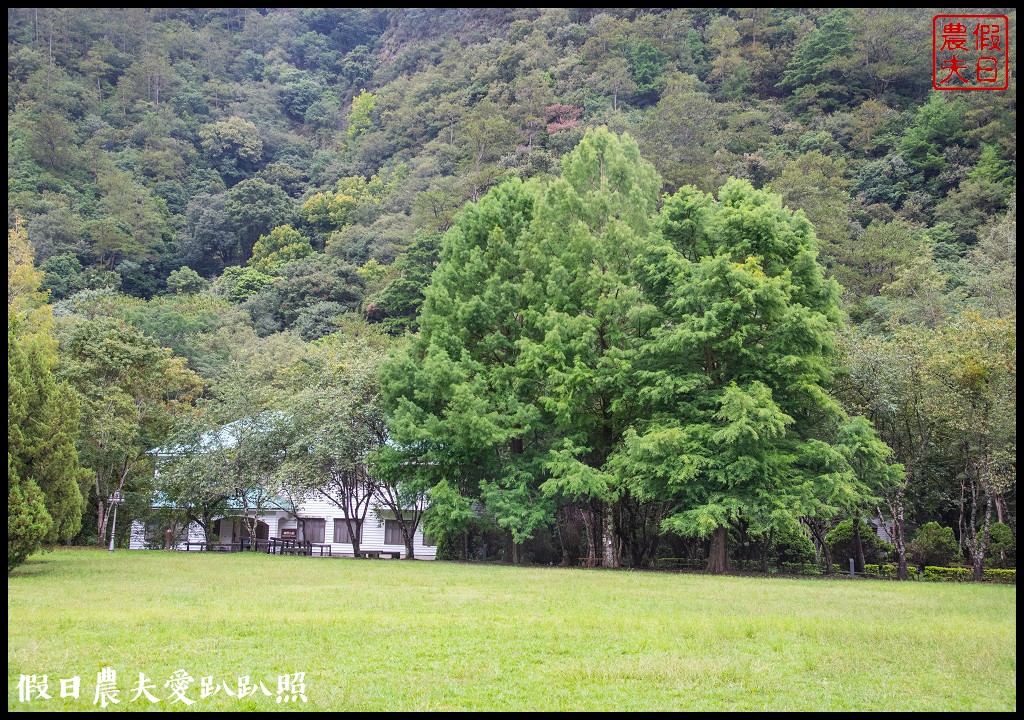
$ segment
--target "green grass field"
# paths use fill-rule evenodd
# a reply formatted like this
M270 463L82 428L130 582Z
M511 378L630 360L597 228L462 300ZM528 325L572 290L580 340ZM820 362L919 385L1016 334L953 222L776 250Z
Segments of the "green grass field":
M196 680L186 693L194 710L277 710L278 675L305 672L307 702L287 707L323 710L1013 710L1016 706L1016 586L810 579L806 580L464 565L460 564L162 552L61 550L33 558L10 576L8 595L8 709L92 710L98 672L104 667L116 669L120 703L114 709L185 708L184 703L170 704L166 680L181 668ZM47 675L49 699L18 700L21 675ZM270 693L241 698L226 695L223 686L236 691L239 675L262 681ZM160 702L131 701L140 671L148 677ZM60 698L60 678L81 677L80 699ZM201 699L200 679L211 675L221 691Z

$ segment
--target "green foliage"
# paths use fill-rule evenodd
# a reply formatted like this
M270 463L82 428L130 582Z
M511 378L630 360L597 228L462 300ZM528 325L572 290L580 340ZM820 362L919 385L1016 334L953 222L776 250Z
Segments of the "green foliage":
M263 143L256 125L249 121L232 115L225 120L202 126L199 131L201 146L210 163L219 171L226 182L232 185L244 178L261 164L263 153Z
M956 540L952 528L944 527L933 521L922 526L918 531L910 547L910 556L918 566L946 566L952 561L958 550Z
M897 566L889 564L885 565L881 565L873 563L866 563L864 567L864 573L869 576L875 576L893 580L897 579Z
M39 488L32 480L21 477L13 466L12 458L9 452L8 457L8 566L9 572L25 561L27 557L39 550L45 537L51 531L53 523L45 507L43 494Z
M449 234L421 314L421 334L406 356L383 368L394 438L440 474L464 478L462 494L481 501L516 541L527 538L550 511L540 499L614 502L622 492L673 503L678 509L662 526L680 534L704 536L742 515L760 531L793 525L796 518L868 501L899 481L902 472L865 418L844 418L822 386L830 379L831 332L839 325L837 289L815 262L813 231L805 219L783 208L778 198L736 181L722 188L719 203L689 188L666 200L660 218L651 223L658 183L656 173L639 159L635 143L600 128L564 159L562 177L543 186L506 182L460 216ZM815 437L821 426L832 428L823 438ZM665 235L650 239L652 224Z
M851 65L853 35L850 26L853 15L848 9L835 9L823 16L816 27L809 32L794 49L792 57L778 86L792 90L792 101L797 107L825 111L835 110L852 100L855 96L856 86L851 84L848 77Z
M788 207L803 210L814 227L823 261L830 266L834 265L839 246L849 242L851 236L849 211L852 201L846 189L849 183L845 178L847 168L846 161L833 159L814 149L786 164L779 178L770 183L770 190L779 193Z
M446 479L442 479L429 491L430 506L424 517L424 533L438 540L439 545L444 542L452 545L457 537L468 530L471 525L479 520L473 511L470 500L459 493L457 487L450 483Z
M297 70L288 70L280 76L279 80L281 84L280 95L281 103L287 115L296 120L304 119L311 106L324 95L325 89L307 73Z
M49 258L41 264L40 268L45 274L40 286L41 290L49 292L51 300L56 301L68 298L84 288L86 281L82 272L83 266L75 256L70 254L61 254Z
M273 278L252 267L230 267L225 269L220 282L225 288L227 298L233 302L240 302L257 293L273 283Z
M1010 527L1004 523L996 522L990 526L989 531L988 546L986 552L986 563L997 568L1002 568L1015 565L1015 539ZM982 540L978 538L979 545Z
M963 182L955 189L949 192L946 198L936 206L934 216L937 221L949 223L960 244L968 246L975 245L980 235L991 223L992 219L1006 210L1008 202L1014 190L1012 185L1008 187L992 180L971 178Z
M782 525L772 534L771 547L771 562L785 571L787 567L796 564L812 565L818 575L821 571L820 567L815 563L816 555L814 544L798 525Z
M947 567L925 566L922 576L924 580L931 581L944 581L967 582L972 579L973 572L971 568L958 567L954 568Z
M649 42L641 40L634 43L627 49L627 56L632 74L632 78L636 86L636 92L642 102L649 103L657 99L655 92L658 86L658 81L666 64L668 58L665 53Z
M276 275L281 266L291 261L300 259L311 254L313 250L307 239L289 225L284 225L274 228L268 235L261 235L253 249L253 254L248 263L252 268L269 275Z
M281 189L271 185L260 179L244 180L227 192L224 205L224 213L237 235L241 246L240 256L246 260L252 256L253 247L261 235L269 233L273 228L289 224L294 214L293 202Z
M95 473L90 503L98 508L97 531L102 544L106 529L107 498L116 490L124 492L147 480L152 472L150 450L161 444L174 416L188 408L201 386L201 380L185 366L185 362L125 321L109 317L67 316L57 326L62 361L58 375L71 386L80 399L81 411L79 451L82 464Z
M1015 569L985 569L983 573L983 580L991 582L1015 584L1016 578L1015 573Z
M986 143L982 145L977 164L968 176L970 180L978 182L983 181L1002 184L1010 190L1015 184L1015 170L1013 164L1004 159L994 145Z
M362 176L349 176L338 181L334 192L320 192L311 197L301 206L305 222L321 233L339 230L350 223L350 216L362 205L371 204L378 200L386 190L380 178L375 176L368 182Z
M110 313L123 317L145 334L155 339L159 344L172 350L174 355L187 358L193 368L200 355L199 346L204 335L211 332L230 317L229 303L205 293L199 293L157 297L147 302L128 305L124 309L112 308Z
M309 340L333 332L345 313L361 313L397 334L416 329L444 234L467 198L477 202L508 176L535 182L549 216L526 230L503 260L523 274L488 286L488 295L457 294L458 301L520 315L514 325L481 320L475 327L510 333L511 377L534 390L514 396L537 404L536 456L513 473L479 470L460 492L477 499L480 483L511 496L550 480L549 462L577 488L613 488L586 512L642 507L645 528L669 509L666 471L654 456L609 467L631 428L640 437L677 417L706 418L714 429L692 442L703 447L729 422L716 398L733 382L765 414L771 409L752 383L763 383L781 414L794 419L772 443L805 441L791 467L832 487L817 514L864 497L864 485L836 444L840 422L815 401L791 402L798 386L830 388L828 372L809 383L800 371L789 388L783 358L820 354L822 366L842 370L820 338L837 325L786 317L790 354L772 337L778 367L752 372L772 324L730 323L729 313L781 311L783 301L819 311L822 307L790 293L783 266L811 267L804 252L787 240L777 267L761 240L774 237L767 205L743 207L730 228L716 194L731 175L778 194L813 225L822 272L845 287L841 307L857 330L856 375L838 377L848 411L867 415L907 469L906 525L955 524L962 476L978 458L979 509L992 497L1013 518L1012 439L1012 361L961 354L991 379L992 393L967 377L943 406L941 373L957 366L938 349L977 344L964 310L1011 323L1015 320L1015 109L1013 93L932 93L929 88L930 11L895 9L534 9L502 10L302 9L125 11L114 37L109 9L42 9L9 12L9 226L25 228L59 312L110 313L134 323L202 368L214 367L244 323L265 336L290 327ZM634 138L642 154L623 153L638 190L615 211L615 185L583 191L596 177L561 169L564 160L595 166L597 139L574 150L585 133L604 123ZM700 358L673 359L668 327L678 327L686 309L693 334L731 331L742 354L727 355L711 385L683 387L703 374L685 369ZM204 292L178 296L185 266L246 307L234 312ZM257 243L287 223L311 241L262 251L246 271L224 269L249 263ZM651 216L643 154L664 180L664 212ZM104 287L138 298L177 297L139 305L93 292ZM704 303L675 308L692 279ZM362 267L351 283L333 258ZM887 504L896 500L897 490L867 492ZM701 259L728 256L714 275ZM703 336L716 364L723 351ZM477 367L454 360L472 381Z
M900 142L899 148L902 156L909 166L921 176L921 181L930 189L935 190L939 189L939 175L946 167L947 163L943 151L947 147L963 140L963 116L965 108L963 101L946 99L946 94L939 92L931 93L927 103L920 107L915 115L913 122L907 129Z
M407 351L382 367L382 390L390 413L389 426L396 443L414 453L424 471L441 478L459 478L463 497L478 498L477 484L486 473L499 477L510 471L495 465L497 448L505 457L511 438L522 436L536 411L523 399L529 389L519 388L505 366L517 353L515 342L522 330L515 320L519 244L531 220L537 191L536 185L511 181L489 192L478 204L467 207L446 236L440 262L420 314L421 333ZM523 465L538 465L536 450L520 458ZM503 485L496 485L491 492L500 496Z
M373 115L378 99L375 94L368 92L363 88L358 95L353 97L349 116L348 135L349 139L354 139L366 132L373 127Z
M184 266L170 273L167 280L167 288L169 292L176 294L192 294L201 290L207 285L199 274L190 268Z
M853 520L844 520L826 534L825 540L831 548L834 556L843 568L847 570L847 558L857 558L854 536ZM860 524L860 535L866 560L871 560L876 563L892 557L892 546L879 538L869 524L859 518L855 521Z
M759 530L792 522L792 511L809 517L869 497L894 479L884 450L866 421L845 421L823 387L831 378L828 359L833 349L832 333L839 324L836 284L825 280L815 258L813 231L805 219L782 208L777 196L753 189L748 183L733 181L722 188L718 205L700 201L687 189L684 202L666 202L663 212L673 219L663 227L672 234L685 218L701 229L686 231L709 249L688 252L701 258L694 263L670 245L655 249L643 272L653 297L663 297L669 324L655 331L656 344L650 350L656 373L647 391L656 409L648 428L626 436L627 457L637 472L648 476L651 490L674 498L680 509L663 523L666 530L705 537L741 514ZM838 441L828 442L838 430Z
M912 271L916 262L929 254L929 238L921 230L902 220L883 222L875 220L856 238L846 238L834 251L833 273L844 289L844 300L848 311L855 320L863 321L884 309L877 299L883 296L888 288Z
M33 267L31 249L23 233L14 228L8 235L9 280L8 331L8 401L9 571L44 544L52 545L70 540L81 528L83 509L83 490L89 485L90 475L80 464L76 446L79 436L79 402L71 388L56 379L54 371L58 361L51 331L50 310L38 289L42 274Z
M325 255L315 254L279 265L274 280L249 267L245 273L256 273L251 279L251 286L259 285L259 289L248 294L246 305L254 326L261 335L303 325L302 337L308 341L334 332L336 327L330 320L344 312L359 312L363 297L363 280L354 267ZM235 288L244 289L241 282Z

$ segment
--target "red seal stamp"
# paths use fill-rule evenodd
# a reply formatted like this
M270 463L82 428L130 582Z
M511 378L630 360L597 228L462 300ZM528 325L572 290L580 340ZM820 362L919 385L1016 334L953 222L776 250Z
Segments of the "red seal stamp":
M1008 18L1004 15L952 15L935 15L932 22L933 38L933 88L937 90L1006 90L1009 83Z

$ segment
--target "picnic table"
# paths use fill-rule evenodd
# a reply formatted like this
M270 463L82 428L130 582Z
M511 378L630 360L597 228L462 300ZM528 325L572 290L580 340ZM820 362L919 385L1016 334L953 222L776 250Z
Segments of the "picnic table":
M275 537L266 541L266 554L297 555L313 556L315 550L319 556L331 556L331 544L314 544L309 541L302 541L286 538L279 538Z

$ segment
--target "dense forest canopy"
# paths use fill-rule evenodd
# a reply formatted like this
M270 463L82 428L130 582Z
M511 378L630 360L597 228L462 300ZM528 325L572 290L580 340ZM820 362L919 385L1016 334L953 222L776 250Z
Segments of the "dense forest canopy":
M37 450L9 453L9 474L35 541L63 541L80 530L62 516L81 494L98 521L83 523L79 541L104 537L109 492L124 489L137 515L148 507L155 444L269 410L294 412L303 388L347 383L362 390L310 415L326 426L341 416L360 440L344 451L365 459L380 442L381 417L360 414L359 405L378 403L406 444L446 472L406 480L438 509L427 521L457 555L488 533L504 533L514 555L526 541L540 560L545 537L567 563L580 553L596 563L602 527L633 528L619 539L625 563L647 564L657 554L679 557L724 527L738 559L826 555L843 519L860 545L858 518L880 516L893 526L891 559L919 552L911 538L930 521L954 530L957 552L980 568L991 533L1015 533L1015 11L984 10L1009 16L1010 86L1003 92L932 91L932 9L702 9L8 8L9 377L21 378L8 404L22 412L32 393L75 412L45 419L71 463L68 477L31 480ZM443 349L467 385L461 413L497 412L503 419L485 442L478 433L440 460L422 432L470 432L450 418L452 379L428 361ZM729 472L753 458L772 480L724 495L680 479ZM728 366L701 359L735 352L726 331L755 339L779 324L791 330ZM606 155L618 164L619 195L586 191L592 159ZM757 415L762 443L752 450L717 426L728 416ZM750 301L749 325L735 318L703 316L730 286ZM796 491L801 473L843 490L827 500ZM46 292L54 318L37 327L24 318ZM599 285L573 284L595 261L608 271ZM608 341L590 356L574 339L607 332ZM232 489L194 486L188 491L215 504ZM386 451L376 456L383 475L404 465ZM501 408L471 405L499 387ZM284 476L253 459L256 477ZM352 356L380 377L352 374ZM802 389L780 384L786 371L802 378ZM487 342L460 337L474 323ZM583 216L589 236L568 231ZM9 434L47 432L9 424ZM767 486L784 504L763 503ZM113 397L131 414L98 400Z

